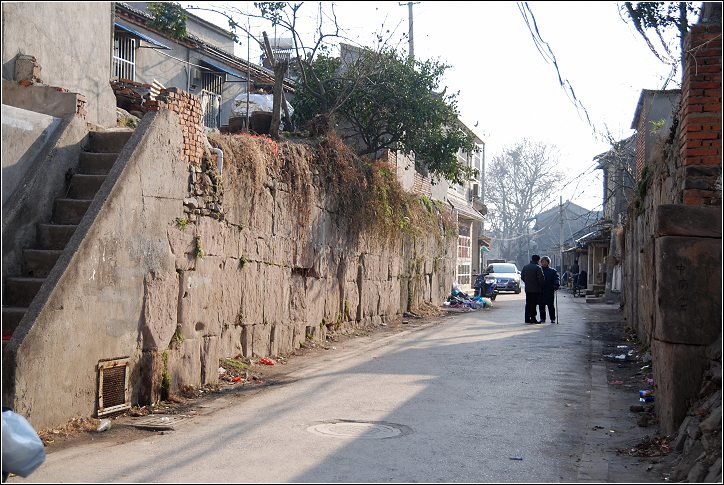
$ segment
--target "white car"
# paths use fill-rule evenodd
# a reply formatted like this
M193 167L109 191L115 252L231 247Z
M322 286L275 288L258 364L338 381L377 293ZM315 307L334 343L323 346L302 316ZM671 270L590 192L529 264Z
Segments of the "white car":
M486 269L485 273L487 282L492 278L494 278L497 285L497 291L500 292L507 291L519 294L521 291L520 272L514 263L491 263Z

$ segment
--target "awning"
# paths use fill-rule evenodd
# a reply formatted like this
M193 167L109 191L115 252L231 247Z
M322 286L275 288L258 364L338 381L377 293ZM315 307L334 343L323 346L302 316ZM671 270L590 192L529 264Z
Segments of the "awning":
M240 79L246 80L246 78L240 75L233 72L227 68L210 62L200 58L199 62L200 64L208 67L214 71L218 72L222 72Z
M482 214L473 208L461 201L457 200L453 198L449 198L448 201L453 208L461 215L465 218L483 222L482 221L484 220Z
M126 26L119 23L114 23L114 26L128 32L145 41L151 44L157 48L170 50L169 47L155 40L148 36Z

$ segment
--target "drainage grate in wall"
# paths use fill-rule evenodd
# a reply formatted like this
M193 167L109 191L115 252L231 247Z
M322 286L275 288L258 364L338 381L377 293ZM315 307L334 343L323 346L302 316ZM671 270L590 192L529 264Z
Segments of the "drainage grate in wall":
M128 358L118 358L99 361L98 366L98 401L97 406L98 410L97 415L99 417L130 408L129 376L128 367Z

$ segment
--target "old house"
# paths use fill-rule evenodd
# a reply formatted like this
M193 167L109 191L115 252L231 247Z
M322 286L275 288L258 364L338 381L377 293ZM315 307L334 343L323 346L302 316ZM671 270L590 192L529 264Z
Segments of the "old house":
M113 68L111 79L124 82L115 84L117 93L130 85L150 90L154 82L166 87L176 87L198 96L201 100L205 126L211 128L228 127L233 117L232 129L238 129L245 120L234 114L235 100L240 94L245 105L243 93L263 91L268 95L273 89L273 74L270 70L234 55L235 35L187 11L187 35L180 39L151 26L153 17L148 11L148 2L115 2L114 7L114 29ZM293 86L288 81L284 87L287 92L293 92Z
M635 189L634 182L635 172L635 152L636 136L632 136L626 139L616 142L610 150L594 157L599 169L603 171L603 219L610 228L610 242L605 262L607 277L605 283L605 294L608 301L619 301L622 287L623 265L623 228L625 224L628 208L633 201Z
M568 200L561 204L552 207L534 216L534 223L531 236L531 242L537 254L550 256L552 267L561 267L561 236L564 243L564 250L574 248L575 236L579 238L591 231L580 231L590 227L598 218L599 212L586 209ZM561 271L565 271L572 262L565 261Z
M483 258L490 246L490 241L484 232L484 217L487 212L484 201L485 142L474 134L479 151L475 153L458 152L457 157L461 164L478 170L478 179L466 181L462 184L453 184L444 179L433 181L429 174L424 175L415 169L414 160L394 152L390 152L390 160L397 168L398 178L405 189L435 200L445 202L455 214L458 224L455 282L464 291L469 291L476 275L484 264ZM472 133L470 129L460 122L465 129Z

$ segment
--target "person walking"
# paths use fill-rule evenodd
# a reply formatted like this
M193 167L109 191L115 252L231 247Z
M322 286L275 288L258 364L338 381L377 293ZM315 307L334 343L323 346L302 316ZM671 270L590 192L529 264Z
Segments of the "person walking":
M535 254L531 256L531 262L523 267L521 271L521 279L524 284L526 296L525 311L525 323L535 324L540 323L536 318L536 308L539 302L541 293L545 279L543 271L539 263L540 259L539 255Z
M540 323L545 323L546 319L546 306L550 317L550 322L556 323L556 315L554 301L555 293L560 287L560 280L558 272L553 268L550 267L550 258L544 255L540 260L544 277L544 281L540 295L538 306L540 317Z

